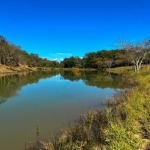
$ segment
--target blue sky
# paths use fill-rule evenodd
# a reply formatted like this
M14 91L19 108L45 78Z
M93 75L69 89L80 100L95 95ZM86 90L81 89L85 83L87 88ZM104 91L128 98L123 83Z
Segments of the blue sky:
M82 57L85 53L105 49L114 49L113 44L117 39L121 37L125 37L131 40L139 40L150 36L150 0L0 0L0 35L4 36L8 41L10 41L16 45L21 46L21 48L29 53L35 53L43 58L59 60L65 57L76 56Z

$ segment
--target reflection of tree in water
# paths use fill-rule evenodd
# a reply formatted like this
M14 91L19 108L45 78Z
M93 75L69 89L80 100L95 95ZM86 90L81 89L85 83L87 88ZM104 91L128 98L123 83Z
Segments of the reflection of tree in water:
M78 75L76 75L71 71L61 71L60 74L62 78L61 79L65 80L69 80L73 82L73 81L77 81L76 82L81 79L81 75L79 71Z
M70 71L64 71L60 73L63 78L64 79L66 80L67 79L71 81L77 81L81 79L82 79L84 83L88 86L95 86L99 88L110 88L119 89L123 89L131 87L131 85L124 80L123 79L122 77L114 74L111 74L107 72L90 71L80 71L78 75L79 76L74 75L74 73Z
M127 84L125 80L120 76L114 74L106 73L108 72L89 71L81 71L76 75L74 72L70 71L49 71L51 72L46 71L44 72L40 71L38 72L34 72L24 73L6 76L0 78L0 104L4 103L8 98L13 97L17 95L17 91L21 89L23 85L24 86L28 84L37 83L38 83L39 79L44 78L49 78L59 74L61 75L60 79L63 80L69 80L73 82L76 82L80 80L83 80L83 83L88 86L95 86L99 88L106 88L123 89L131 87L131 85Z
M5 98L0 97L0 104L4 103L8 100Z
M13 97L17 95L17 91L21 89L23 85L24 86L28 84L37 83L38 83L39 79L44 78L49 78L58 74L60 73L58 72L53 71L49 72L33 72L17 74L5 76L1 78L0 79L0 104L4 103L8 98Z
M121 77L117 75L105 73L98 73L94 75L92 80L91 78L90 80L90 78L84 80L84 83L87 85L91 86L95 86L99 88L109 88L118 89L122 89L129 88L129 85L122 82L123 81Z

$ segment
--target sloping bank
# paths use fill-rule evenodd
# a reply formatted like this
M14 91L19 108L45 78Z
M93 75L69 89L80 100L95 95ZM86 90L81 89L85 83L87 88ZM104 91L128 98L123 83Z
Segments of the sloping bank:
M14 74L22 72L37 71L41 70L42 71L47 70L48 71L53 69L51 68L46 67L48 68L45 67L29 67L25 65L23 66L14 67L12 66L7 66L0 64L0 77L2 77L9 74Z
M27 71L33 71L36 69L34 68L30 68L26 66L21 66L15 67L11 66L7 66L0 64L0 74L1 76L7 74L15 73Z
M140 73L135 74L130 70L124 72L123 75L126 79L126 76L130 76L131 82L136 79L138 85L131 90L127 90L123 93L116 95L111 99L106 102L107 107L105 112L99 111L96 112L90 111L83 115L75 125L71 125L57 138L52 138L48 141L45 142L40 140L39 136L38 125L37 126L37 146L32 146L32 142L28 148L26 145L25 149L32 150L30 149L39 150L146 150L150 149L150 74L149 76L150 69L146 68L143 68Z

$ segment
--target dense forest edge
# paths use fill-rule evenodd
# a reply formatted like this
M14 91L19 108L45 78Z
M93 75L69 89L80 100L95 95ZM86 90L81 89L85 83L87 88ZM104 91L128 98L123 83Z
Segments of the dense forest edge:
M85 150L94 150L98 149L115 150L125 149L126 150L146 150L150 149L150 77L149 73L150 53L150 39L146 39L141 41L136 42L124 41L118 41L119 49L113 50L101 50L97 52L90 52L85 54L83 58L75 57L65 58L63 61L59 62L40 58L37 54L29 54L21 49L21 47L15 45L9 42L2 36L0 36L0 69L1 73L17 71L16 72L30 70L28 71L44 69L51 68L49 69L60 68L76 68L83 69L90 68L100 70L108 70L111 72L119 73L125 78L130 78L130 82L136 82L135 87L124 91L123 93L120 93L109 99L105 103L106 107L105 111L89 111L80 118L77 123L72 125L70 124L68 128L64 130L62 134L58 137L53 137L48 141L41 141L39 134L40 131L38 122L36 125L37 143L36 145L29 143L25 144L25 150L74 150L78 149Z

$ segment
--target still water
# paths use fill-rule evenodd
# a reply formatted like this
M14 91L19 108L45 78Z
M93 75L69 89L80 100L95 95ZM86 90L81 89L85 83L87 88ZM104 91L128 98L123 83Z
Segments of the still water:
M121 78L117 76L106 73L94 72L95 71L90 72L84 71L85 72L57 71L52 71L50 72L36 72L20 74L12 75L7 76L0 78L0 150L24 150L25 141L27 143L36 141L36 122L40 123L39 124L40 135L43 140L48 139L51 135L55 135L59 133L61 129L68 126L69 122L74 122L82 114L86 112L89 108L95 110L104 108L103 103L107 98L112 96L119 90L127 88L127 86Z

